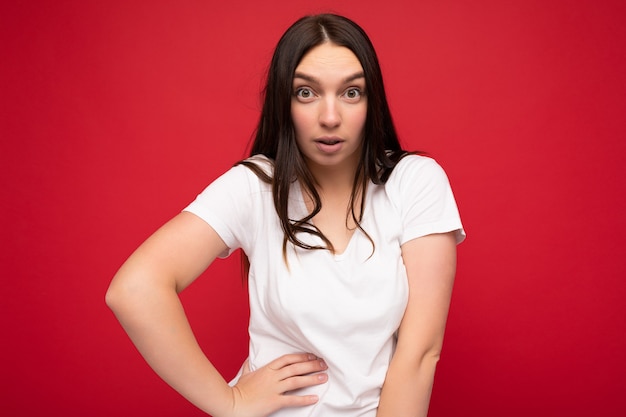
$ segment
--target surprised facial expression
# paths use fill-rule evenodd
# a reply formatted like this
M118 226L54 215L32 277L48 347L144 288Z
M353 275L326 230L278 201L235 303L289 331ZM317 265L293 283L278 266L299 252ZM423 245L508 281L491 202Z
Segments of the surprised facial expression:
M295 129L297 144L312 172L321 169L342 169L355 170L359 160L367 111L366 87L363 69L357 57L350 49L328 42L312 48L302 59L295 70L291 106L291 114Z

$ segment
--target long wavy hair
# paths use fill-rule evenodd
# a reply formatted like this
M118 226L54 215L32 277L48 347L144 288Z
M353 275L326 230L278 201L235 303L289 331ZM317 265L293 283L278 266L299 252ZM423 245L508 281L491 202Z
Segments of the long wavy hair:
M401 148L392 119L385 92L381 70L375 50L369 38L362 28L347 18L332 14L321 14L300 18L284 33L277 45L268 71L262 111L249 155L265 155L273 164L273 171L270 176L252 160L244 160L237 163L247 166L262 180L272 185L274 205L284 233L283 256L286 257L286 246L288 242L305 249L327 249L334 253L334 247L324 234L312 224L311 219L321 210L321 200L315 186L315 181L297 145L294 126L291 116L294 72L304 55L314 47L327 42L350 49L357 57L363 69L367 96L367 111L361 157L355 174L346 223L351 215L355 225L369 237L361 227L367 185L369 181L379 185L385 183L397 162L408 153ZM296 180L302 184L303 190L313 201L313 211L301 219L289 219L288 201L290 186ZM318 236L325 243L318 246L305 243L298 237L303 232ZM355 205L356 198L360 199L360 204Z

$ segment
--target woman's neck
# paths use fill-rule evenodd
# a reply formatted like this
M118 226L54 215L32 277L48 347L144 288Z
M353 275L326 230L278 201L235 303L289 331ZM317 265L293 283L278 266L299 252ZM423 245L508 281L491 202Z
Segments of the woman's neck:
M339 165L319 165L308 162L309 170L315 181L315 186L318 192L322 194L340 194L351 193L354 186L355 177L358 166L358 159L353 161L344 161L344 163Z
M312 172L315 182L316 189L323 194L333 194L338 193L342 194L346 193L351 193L354 185L355 175L355 171L350 170L332 169L326 169L322 170L319 170Z

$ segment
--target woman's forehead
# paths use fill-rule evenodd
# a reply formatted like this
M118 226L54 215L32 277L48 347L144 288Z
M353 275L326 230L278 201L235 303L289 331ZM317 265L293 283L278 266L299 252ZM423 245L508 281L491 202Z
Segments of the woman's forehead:
M356 56L349 48L337 45L327 42L313 48L305 54L296 68L295 72L315 78L333 76L339 78L350 76L363 70L360 62Z

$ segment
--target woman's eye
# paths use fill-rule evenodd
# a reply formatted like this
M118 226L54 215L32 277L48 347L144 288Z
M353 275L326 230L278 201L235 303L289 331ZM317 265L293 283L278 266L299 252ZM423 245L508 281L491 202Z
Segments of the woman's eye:
M303 99L309 99L313 97L314 95L312 91L308 88L298 88L295 93L296 97Z
M344 93L347 98L350 99L356 99L360 98L362 94L360 89L356 88L350 88Z

